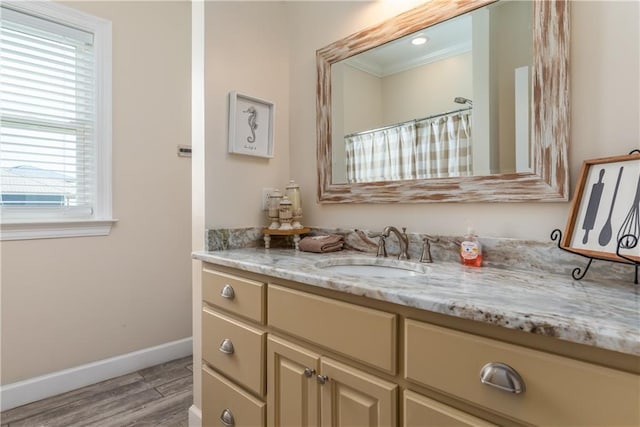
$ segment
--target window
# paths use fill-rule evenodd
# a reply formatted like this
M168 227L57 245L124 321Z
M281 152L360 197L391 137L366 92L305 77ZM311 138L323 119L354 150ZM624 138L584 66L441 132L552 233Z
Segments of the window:
M1 7L0 24L0 189L0 205L3 239L108 234L111 223L111 167L110 163L111 137L111 23L53 2L3 2Z

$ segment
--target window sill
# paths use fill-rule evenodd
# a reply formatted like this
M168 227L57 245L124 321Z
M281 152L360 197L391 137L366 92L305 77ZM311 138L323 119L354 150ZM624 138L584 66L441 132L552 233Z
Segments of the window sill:
M13 240L26 240L37 239L60 238L82 237L91 236L105 236L110 234L111 228L117 221L116 219L110 219L108 220L85 220L63 221L39 222L4 223L0 225L0 240L4 241Z

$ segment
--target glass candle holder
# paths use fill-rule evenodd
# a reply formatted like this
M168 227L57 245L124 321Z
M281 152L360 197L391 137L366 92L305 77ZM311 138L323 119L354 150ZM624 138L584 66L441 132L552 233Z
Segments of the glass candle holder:
M267 215L270 222L269 229L280 229L279 216L279 206L283 196L278 189L275 189L269 196L267 209L268 209Z
M292 206L292 229L299 229L303 228L301 222L302 215L301 196L301 192L298 184L296 184L294 180L290 180L289 184L287 185L285 194L291 202Z

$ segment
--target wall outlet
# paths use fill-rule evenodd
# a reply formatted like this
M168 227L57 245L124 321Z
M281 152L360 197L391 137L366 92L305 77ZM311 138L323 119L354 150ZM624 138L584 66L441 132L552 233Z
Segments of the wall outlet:
M267 212L268 208L268 200L271 194L274 190L273 188L263 188L262 193L262 210Z

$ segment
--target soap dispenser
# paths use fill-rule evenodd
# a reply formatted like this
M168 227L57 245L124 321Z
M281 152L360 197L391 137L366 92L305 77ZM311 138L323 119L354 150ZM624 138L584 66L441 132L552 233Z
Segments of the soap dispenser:
M481 245L476 236L473 229L469 227L465 236L460 245L460 253L461 263L466 266L481 267L483 258Z

